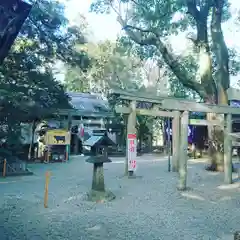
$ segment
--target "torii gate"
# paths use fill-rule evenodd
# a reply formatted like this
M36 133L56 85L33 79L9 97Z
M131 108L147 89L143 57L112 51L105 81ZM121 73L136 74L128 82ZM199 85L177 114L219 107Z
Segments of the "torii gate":
M179 179L178 190L185 190L187 186L187 158L188 160L187 152L188 144L187 140L188 136L189 112L202 112L209 113L224 114L225 118L224 122L217 120L212 121L204 120L197 120L197 125L219 125L224 127L225 136L224 139L224 182L228 184L232 184L232 136L231 138L232 130L232 114L240 114L240 108L227 106L228 105L215 105L200 103L191 100L179 99L163 96L153 96L153 94L141 92L130 92L120 89L116 89L111 92L111 95L121 102L115 107L116 113L124 114L128 114L127 130L127 134L136 134L136 116L137 114L149 116L157 116L173 118L173 154L172 171L179 171ZM148 109L136 108L136 102L147 102L152 104L152 108ZM128 168L128 154L126 154L125 169L125 175L129 175ZM232 99L233 91L236 96L235 90L229 89L228 93L229 95L229 99Z

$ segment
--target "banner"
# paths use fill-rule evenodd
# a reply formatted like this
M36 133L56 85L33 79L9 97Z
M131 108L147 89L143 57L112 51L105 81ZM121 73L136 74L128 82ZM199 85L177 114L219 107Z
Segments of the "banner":
M137 166L136 162L137 152L137 141L136 134L128 134L128 171L135 171Z

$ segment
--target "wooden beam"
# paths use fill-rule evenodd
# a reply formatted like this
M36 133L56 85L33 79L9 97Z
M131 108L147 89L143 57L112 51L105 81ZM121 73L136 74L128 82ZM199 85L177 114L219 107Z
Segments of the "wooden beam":
M232 88L228 88L227 90L228 100L240 100L240 89Z
M189 123L190 125L201 126L222 126L225 125L221 122L217 120L212 120L212 121L201 119L189 119Z
M172 118L176 115L175 114L174 112L170 112L158 110L141 109L136 109L136 113L139 115L151 116L162 117L168 117ZM130 114L131 110L129 109L131 108L125 107L116 106L115 109L116 113L123 114Z
M240 142L232 141L232 147L240 147Z
M234 114L240 114L240 108L227 106L225 105L214 105L202 103L198 103L194 101L188 100L180 99L158 96L153 96L145 93L137 92L130 92L132 93L122 91L120 95L120 91L114 91L113 94L116 94L119 98L123 100L148 102L152 103L159 104L162 109L168 110L172 110L185 111L186 109L191 112L201 112L210 113L229 114L227 113Z
M176 110L183 110L188 109L188 111L195 112L215 113L224 114L222 113L231 114L240 114L240 108L232 107L224 105L212 105L208 104L184 101L179 101L175 102L174 100L163 100L162 105L164 108Z
M240 132L230 133L232 132L228 133L231 138L235 140L240 140Z

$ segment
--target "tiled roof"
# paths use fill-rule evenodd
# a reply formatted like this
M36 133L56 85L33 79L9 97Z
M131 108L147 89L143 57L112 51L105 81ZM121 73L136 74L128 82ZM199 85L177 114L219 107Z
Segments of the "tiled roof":
M108 104L108 101L103 99L101 96L95 94L85 93L81 93L69 92L67 93L71 99L70 102L75 109L85 112L99 113L100 112L104 113L105 112L107 113L111 111L111 110Z

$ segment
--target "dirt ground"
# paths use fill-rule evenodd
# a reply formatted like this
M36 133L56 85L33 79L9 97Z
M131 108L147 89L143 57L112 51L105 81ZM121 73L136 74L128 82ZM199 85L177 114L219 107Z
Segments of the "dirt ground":
M123 178L124 164L124 158L112 158L113 162L105 164L105 180L106 188L112 191L117 196L114 201L107 203L94 203L85 201L84 195L90 190L92 175L92 165L85 162L85 158L80 156L73 157L68 163L38 164L32 164L28 167L34 172L34 176L14 177L0 179L0 240L93 240L132 240L159 239L164 240L171 239L187 240L200 239L205 240L226 239L233 239L233 233L240 229L240 182L236 181L231 185L223 185L223 173L206 172L204 168L205 160L188 160L188 184L190 190L183 192L176 191L178 173L167 172L167 158L154 155L144 155L137 158L138 162L137 174L141 178L131 179ZM44 208L43 203L45 176L46 171L51 171L49 190L49 208Z

